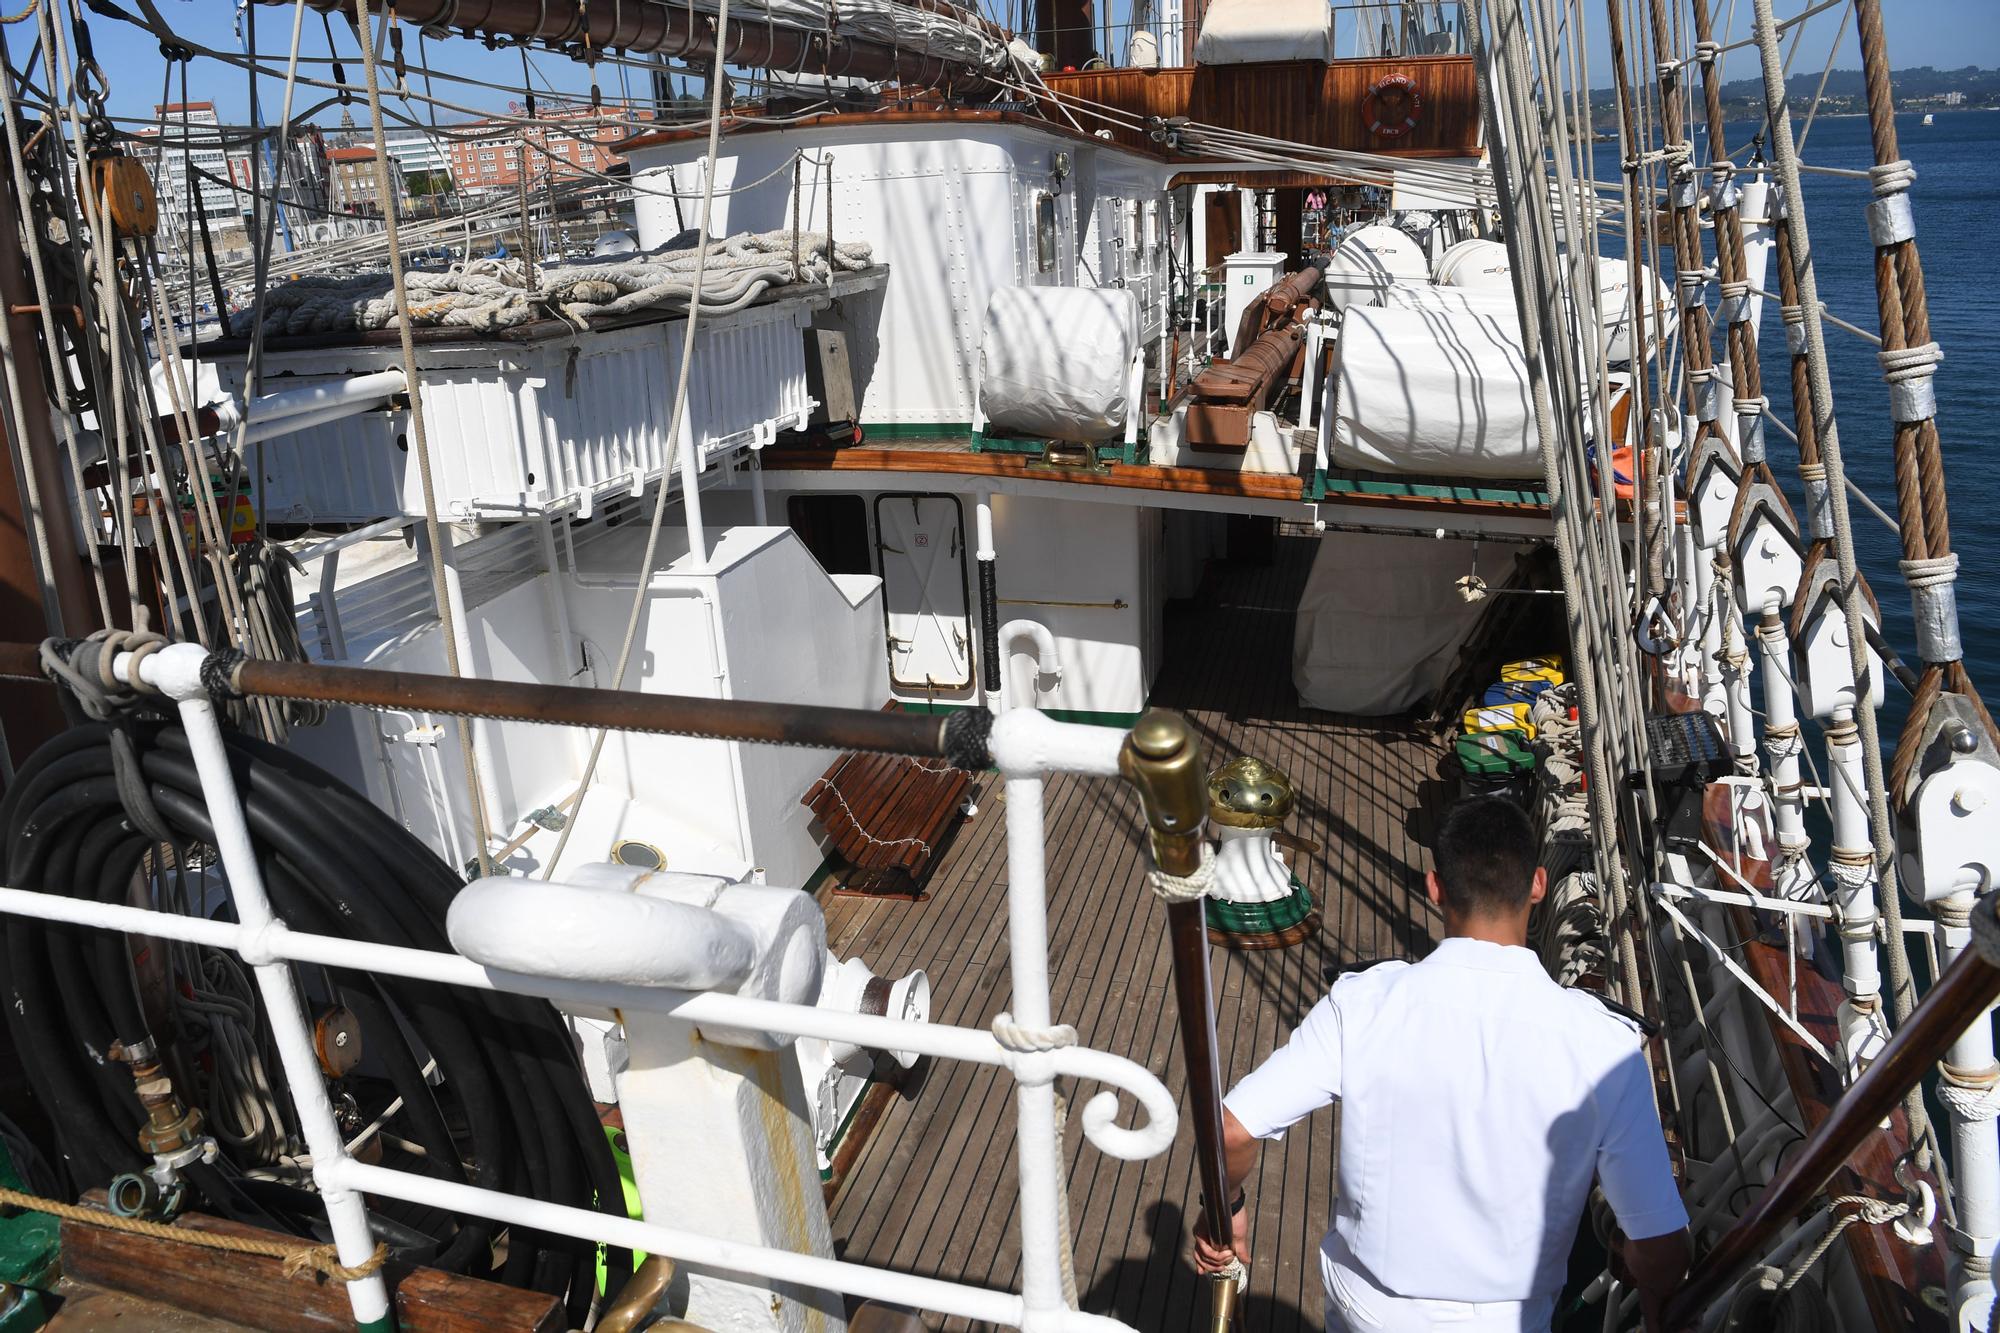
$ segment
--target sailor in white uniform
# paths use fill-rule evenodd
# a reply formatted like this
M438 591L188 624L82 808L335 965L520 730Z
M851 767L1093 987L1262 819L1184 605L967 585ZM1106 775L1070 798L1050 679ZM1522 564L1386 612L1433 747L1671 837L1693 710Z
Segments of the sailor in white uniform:
M1529 910L1547 890L1531 827L1517 807L1493 797L1460 802L1438 832L1428 896L1442 909L1447 937L1423 962L1386 962L1340 978L1280 1048L1226 1097L1225 1134L1233 1205L1227 1241L1202 1218L1194 1238L1197 1266L1210 1273L1249 1253L1241 1186L1255 1164L1256 1146L1338 1099L1341 1104L1337 1186L1331 1225L1320 1247L1328 1333L1387 1333L1444 1327L1464 1333L1548 1331L1593 1177L1599 1182L1626 1239L1622 1258L1654 1328L1660 1303L1685 1274L1688 1218L1671 1172L1638 1028L1590 995L1557 986L1526 944Z

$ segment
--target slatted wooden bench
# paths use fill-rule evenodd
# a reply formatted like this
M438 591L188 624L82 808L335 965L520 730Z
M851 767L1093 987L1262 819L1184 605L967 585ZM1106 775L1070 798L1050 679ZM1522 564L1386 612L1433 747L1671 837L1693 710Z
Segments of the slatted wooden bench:
M837 892L922 898L925 879L959 822L971 774L936 760L920 761L910 757L852 752L843 755L809 788L801 803L813 812L824 829L836 862L833 872ZM884 711L898 708L893 701Z

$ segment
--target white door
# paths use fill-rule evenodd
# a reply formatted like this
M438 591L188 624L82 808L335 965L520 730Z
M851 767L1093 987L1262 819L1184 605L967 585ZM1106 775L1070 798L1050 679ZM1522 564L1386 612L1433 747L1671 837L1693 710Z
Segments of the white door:
M972 683L971 637L963 519L958 497L949 495L884 494L875 500L878 549L883 577L890 675L893 686L910 691L961 690Z

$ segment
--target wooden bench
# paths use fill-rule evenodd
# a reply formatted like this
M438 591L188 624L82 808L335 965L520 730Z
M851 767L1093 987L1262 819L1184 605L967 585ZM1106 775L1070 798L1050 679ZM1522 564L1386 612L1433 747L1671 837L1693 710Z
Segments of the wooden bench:
M836 892L923 898L923 883L958 824L972 775L938 760L918 760L911 757L851 752L842 755L808 790L801 803L815 814L826 834L837 863L834 869Z

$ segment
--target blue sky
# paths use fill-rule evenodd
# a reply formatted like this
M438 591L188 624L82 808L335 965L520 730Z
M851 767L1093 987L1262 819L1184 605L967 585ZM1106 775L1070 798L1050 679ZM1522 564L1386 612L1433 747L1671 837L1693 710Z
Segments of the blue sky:
M1881 0L1895 66L1932 65L1944 68L2000 66L2000 0ZM114 116L150 117L166 71L156 40L139 29L92 14L89 19L99 60L112 80L110 103ZM157 0L160 9L186 41L209 47L236 50L235 12L228 0ZM518 50L489 51L477 41L453 38L427 44L433 65L438 69L507 84L520 83L521 61ZM214 100L225 122L242 122L248 107L247 77L241 70L199 59L190 72L190 93L195 100ZM582 95L590 83L582 67L559 56L543 52L532 57L536 84ZM1811 20L1794 71L1815 73L1823 64L1840 21L1837 9ZM257 16L258 46L278 60L287 46L291 7L260 6ZM1603 6L1587 1L1584 9L1593 22L1592 82L1608 85L1610 73L1603 30ZM485 110L505 111L508 95L483 89L438 85L438 96ZM1710 0L1720 25L1733 13L1734 24L1724 41L1748 35L1751 0ZM332 29L351 81L361 75L350 29L336 21ZM327 38L319 16L307 13L304 53L324 56ZM1851 22L1834 66L1858 68L1858 52ZM1756 72L1752 52L1731 54L1726 72L1732 79ZM26 30L19 25L1 30L14 52L25 50ZM280 90L276 80L263 81L266 117L275 112ZM619 75L608 65L599 71L606 95L619 93ZM1806 0L1778 0L1780 16L1805 8ZM989 10L1003 12L1020 0L987 0ZM413 61L418 53L414 32L406 34L406 53ZM1129 0L1111 0L1116 18L1127 14ZM366 120L357 98L356 120ZM337 111L319 118L337 122Z

